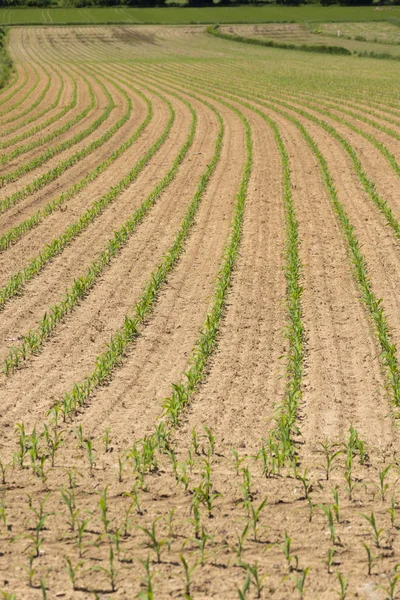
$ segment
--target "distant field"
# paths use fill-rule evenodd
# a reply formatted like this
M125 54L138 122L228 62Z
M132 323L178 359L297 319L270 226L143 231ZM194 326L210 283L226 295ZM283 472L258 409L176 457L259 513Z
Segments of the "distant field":
M250 38L262 39L299 45L326 46L340 46L358 54L368 53L387 54L400 58L400 27L388 22L367 22L353 23L324 23L311 26L304 23L289 23L249 24L225 25L220 28L220 32Z
M236 7L188 8L134 8L118 7L96 8L62 8L42 9L36 8L14 9L0 9L0 23L10 25L33 24L47 24L86 23L90 24L121 23L155 23L176 24L199 23L213 23L217 22L230 23L293 22L311 21L316 22L334 22L385 21L392 17L400 18L400 6L395 7L391 10L377 10L371 7L341 7L337 6L329 7L314 6L294 7L272 6L240 6Z

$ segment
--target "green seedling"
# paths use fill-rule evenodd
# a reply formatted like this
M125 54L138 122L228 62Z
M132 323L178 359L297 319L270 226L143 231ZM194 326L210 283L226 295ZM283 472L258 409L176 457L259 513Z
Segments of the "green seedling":
M380 548L381 538L384 530L382 529L378 529L374 513L372 512L370 516L361 513L361 516L367 520L371 527L374 535L374 540L377 547Z
M208 543L213 541L213 537L209 535L203 527L201 531L201 534L199 539L195 539L195 543L197 544L199 551L199 561L201 565L204 565L206 547Z
M325 464L321 466L325 474L326 481L328 481L331 473L335 467L337 458L341 454L341 450L335 450L335 446L330 444L326 438L323 442L319 442L325 457Z
M104 438L103 438L105 445L105 451L106 453L109 452L110 446L110 429L108 426L105 431Z
M86 447L90 470L90 475L93 476L94 460L94 453L92 441L89 439L85 439L82 444Z
M309 573L310 567L307 567L307 568L300 571L300 575L295 577L295 584L296 588L298 591L300 596L300 600L304 599L305 588L305 584L308 573Z
M385 501L386 493L389 488L389 484L386 482L386 478L387 478L392 465L390 464L384 469L379 471L379 488L382 502L384 502Z
M253 540L257 542L258 540L258 526L260 515L266 504L267 500L266 497L261 503L258 508L254 508L253 503L250 504L250 514L251 522L253 530Z
M251 475L247 466L241 469L243 477L243 481L241 487L242 492L243 496L243 507L249 510L251 502L253 498L253 495L251 491Z
M77 518L79 514L79 509L76 508L75 499L75 495L74 488L72 488L72 492L61 488L61 496L63 501L67 507L69 514L69 519L68 524L71 531L75 531L75 526Z
M155 600L154 596L153 585L153 580L155 576L155 573L151 573L150 568L150 560L148 556L145 562L139 559L145 570L145 578L142 583L145 589L140 591L137 597L141 600Z
M215 448L216 439L213 433L210 428L206 425L202 425L209 443L209 448L208 453L212 455L214 454Z
M346 600L347 594L348 584L348 580L339 572L338 571L337 575L340 587L340 591L338 592L337 593L340 599L341 600Z
M332 564L333 566L334 556L336 551L334 548L330 548L328 551L327 561L326 562L328 573L329 574L331 574Z
M100 512L101 510L101 520L103 524L105 534L107 535L109 531L109 528L110 522L108 518L108 511L107 496L108 486L106 486L106 487L101 495L99 502Z
M50 458L51 458L51 466L54 467L55 465L55 456L57 451L63 442L62 436L65 431L54 429L52 433L46 424L44 426L44 433Z
M7 528L7 520L6 505L5 501L6 493L7 492L3 491L1 499L0 508L0 520L3 521L4 526Z
M313 489L313 487L308 477L308 469L305 469L303 474L300 473L296 467L295 472L295 477L302 483L304 492L304 499L308 499Z
M33 553L32 552L29 556L29 565L28 567L24 567L24 569L26 569L28 576L28 583L29 587L33 588L35 587L34 582L34 577L36 572L36 568L33 566L35 557Z
M84 561L80 561L74 566L71 560L66 556L64 557L66 564L66 571L69 577L74 591L78 590L77 589L76 584L76 580L78 572L84 565Z
M191 588L193 574L198 565L196 561L191 567L188 563L182 553L180 553L180 559L184 572L184 580L185 588L184 597L188 600L192 599L190 588Z
M197 433L195 429L193 429L192 432L192 444L195 455L199 455L200 454L199 449L199 445Z
M365 548L367 555L368 573L369 577L372 573L372 570L379 557L377 556L373 556L370 548L367 544L363 542L363 547Z
M236 449L232 448L231 451L234 460L234 464L236 475L240 475L240 469L241 465L247 458L247 456L240 458L238 453Z
M149 549L153 550L156 555L157 563L161 563L161 553L162 549L166 544L169 549L171 544L171 543L167 538L157 539L156 526L157 521L159 521L161 516L153 521L151 529L144 528L137 526L144 532L148 538L146 545Z
M340 523L340 514L339 497L339 493L338 489L333 489L332 492L334 499L334 503L332 506L332 508L334 512L337 524L338 523Z
M77 544L79 552L79 558L83 558L84 550L83 537L87 527L90 521L90 519L86 519L88 520L81 520L77 522Z
M247 573L242 590L241 591L238 587L237 589L239 597L239 600L246 600L246 597L248 592L250 588L251 579L249 573Z
M268 577L267 573L261 576L259 572L259 567L257 561L252 565L247 564L243 565L247 570L250 577L252 583L256 589L256 597L261 599L261 594L264 587L263 581Z
M395 600L397 597L397 584L400 579L399 564L397 564L391 573L387 575L388 579L388 586L379 586L379 589L382 589L387 595L387 600Z
M94 570L103 572L108 578L110 582L111 590L114 593L117 589L117 580L118 572L115 567L115 560L114 553L112 545L110 545L109 556L109 567L107 568L97 565L94 566L93 569Z
M391 522L392 527L396 527L395 521L396 523L396 500L394 494L393 494L391 498L391 506L389 510Z
M33 529L33 533L26 537L32 542L28 545L27 549L32 549L34 554L35 558L39 557L40 552L40 548L44 540L41 536L41 532L44 530L47 519L52 513L45 512L44 508L47 501L50 495L50 491L41 501L39 499L39 507L35 508L33 505L33 500L32 496L28 496L29 510L35 515L35 520Z
M0 467L1 481L2 485L6 485L6 476L7 472L11 465L11 463L5 464L0 458Z
M291 553L291 544L292 540L291 540L286 531L284 541L281 547L286 559L289 570L289 572L296 571L298 570L298 556Z
M123 474L125 463L125 462L121 456L118 456L118 482L121 483L123 482Z
M321 509L326 517L327 517L329 530L330 532L330 538L333 544L340 543L339 539L336 536L334 521L331 506L321 505Z

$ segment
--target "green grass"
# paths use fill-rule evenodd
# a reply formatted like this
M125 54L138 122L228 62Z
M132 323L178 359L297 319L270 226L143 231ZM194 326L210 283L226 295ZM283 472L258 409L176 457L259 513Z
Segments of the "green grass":
M235 6L233 7L181 8L174 7L158 8L119 8L113 7L80 9L76 8L54 8L44 11L40 8L17 8L0 10L0 24L7 25L42 24L76 24L139 23L184 24L191 23L213 23L217 22L232 23L293 22L313 21L318 22L339 22L386 21L390 18L400 18L400 6L395 7L390 11L377 11L370 7L346 7L334 6L330 7L312 6L291 7L277 6Z

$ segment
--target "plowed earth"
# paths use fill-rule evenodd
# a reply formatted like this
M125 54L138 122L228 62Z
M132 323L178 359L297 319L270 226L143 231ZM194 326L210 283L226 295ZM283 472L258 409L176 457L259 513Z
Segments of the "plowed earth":
M278 599L395 598L400 594L400 452L399 440L400 372L397 353L400 346L400 66L394 62L348 57L315 56L239 44L209 36L203 27L93 27L12 29L9 48L16 68L10 84L0 94L0 360L0 589L6 599L73 598L274 598Z

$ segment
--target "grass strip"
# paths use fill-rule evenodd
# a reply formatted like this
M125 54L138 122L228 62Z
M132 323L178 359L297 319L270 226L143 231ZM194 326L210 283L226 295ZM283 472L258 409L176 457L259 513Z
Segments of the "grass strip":
M156 186L140 206L114 234L107 242L104 249L90 265L84 275L75 279L70 289L66 291L64 298L60 303L54 305L47 311L35 330L29 331L27 335L23 336L23 342L20 346L11 348L8 358L4 362L4 373L9 376L29 354L38 354L44 342L51 334L60 322L64 320L65 316L73 311L80 301L89 293L112 260L125 246L137 227L141 223L165 190L173 180L181 164L193 142L196 130L197 116L190 104L185 102L192 114L192 121L188 137L182 147L171 168L165 176Z
M0 290L0 311L4 307L5 303L13 297L22 293L24 285L40 273L43 269L53 258L59 254L99 216L113 200L133 182L149 161L155 154L167 138L172 127L175 117L175 112L170 102L165 97L163 99L170 109L170 116L166 126L162 134L126 176L116 185L111 187L100 199L96 200L78 220L67 227L65 231L44 248L40 254L32 259L24 269L11 276L7 283Z
M318 45L310 45L304 44L298 45L279 42L272 40L252 38L230 34L221 33L218 29L218 25L206 27L207 33L216 37L227 40L247 44L261 46L265 47L308 52L329 54L342 55L352 55L351 51L343 47L338 46Z

